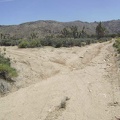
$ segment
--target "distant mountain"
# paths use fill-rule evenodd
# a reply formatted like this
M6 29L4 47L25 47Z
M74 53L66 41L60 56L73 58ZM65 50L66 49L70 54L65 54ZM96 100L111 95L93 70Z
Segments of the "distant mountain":
M10 25L4 26L6 25L0 25L0 33L6 34L10 34L10 36L15 36L21 38L25 37L29 37L31 33L37 33L39 37L43 37L47 35L52 35L52 34L56 35L60 34L62 29L65 27L77 26L79 31L81 31L83 27L85 27L85 31L89 34L92 35L90 34L95 34L95 29L98 24L98 22L93 22L91 23L79 21L67 22L60 22L49 20L41 20L39 21L23 23L19 25ZM105 27L110 34L116 33L120 33L120 20L110 20L112 21L108 21L102 22Z

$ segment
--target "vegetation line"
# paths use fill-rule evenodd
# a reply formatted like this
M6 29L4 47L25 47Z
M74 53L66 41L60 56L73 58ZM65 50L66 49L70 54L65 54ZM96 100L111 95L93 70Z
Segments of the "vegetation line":
M39 30L35 32L36 31L30 32L28 37L27 35L25 36L17 37L18 35L17 34L15 35L16 37L13 37L9 34L7 33L0 33L0 45L3 46L12 46L16 45L20 48L32 48L46 46L52 46L56 48L63 47L68 47L79 46L79 47L91 44L91 43L102 42L109 40L110 40L110 37L114 37L114 35L108 34L108 32L106 28L105 28L101 22L96 26L95 31L96 29L96 34L91 34L87 33L87 29L86 26L84 26L80 29L79 30L79 26L67 26L62 29L59 33L54 33L50 32L49 35L45 32L46 36L43 36L45 37L39 35Z
M67 27L62 30L60 35L54 36L55 35L47 36L46 37L42 39L38 38L37 34L33 33L31 35L29 40L27 39L25 39L21 40L19 44L18 45L19 48L31 48L45 46L51 46L56 48L63 47L68 47L79 46L79 47L91 44L91 43L102 42L110 40L110 37L109 36L105 37L106 30L104 26L103 26L101 22L100 22L96 28L96 35L91 35L93 36L88 35L85 30L85 27L83 27L82 31L79 31L77 27L78 26Z

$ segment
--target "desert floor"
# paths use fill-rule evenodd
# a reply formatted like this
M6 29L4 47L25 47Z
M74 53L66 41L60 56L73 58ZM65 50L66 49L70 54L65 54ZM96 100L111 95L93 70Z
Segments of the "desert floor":
M16 47L6 47L6 56L11 57L12 64L17 70L19 75L16 79L15 86L9 94L5 96L0 98L0 120L115 120L120 117L120 84L118 64L117 63L114 50L112 46L113 42L107 42L101 43L93 44L89 46L82 47L60 48L54 48L50 47L27 49L20 49ZM61 103L66 97L70 99L64 101L66 105L66 108L61 108Z

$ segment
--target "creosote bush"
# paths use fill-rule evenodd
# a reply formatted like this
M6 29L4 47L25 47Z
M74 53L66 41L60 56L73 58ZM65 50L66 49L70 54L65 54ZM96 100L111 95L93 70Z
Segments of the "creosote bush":
M29 46L29 42L27 41L21 41L18 46L20 48L28 48Z
M0 54L0 64L5 64L9 66L10 66L10 59L9 58L5 58L4 55Z
M0 46L14 46L19 44L20 40L7 39L0 39Z
M91 43L102 42L110 40L109 38L102 38L98 40L95 38L75 38L77 39L71 38L51 38L47 37L43 39L39 39L33 40L35 39L29 40L23 40L19 43L18 47L21 48L32 48L44 46L51 46L56 48L65 47L70 47L77 46L82 47L80 46L90 45Z
M4 55L0 54L0 78L3 79L8 80L12 80L13 77L17 77L17 73L15 69L11 67L10 60L9 58L5 58Z
M117 50L119 54L120 52L120 38L117 38L114 44L113 45Z
M9 79L13 77L17 77L17 73L15 69L6 64L0 64L0 77L4 77L2 78L7 79L8 78Z
M18 46L20 48L30 48L41 47L41 45L40 40L31 40L29 41L25 40L21 40L21 41Z

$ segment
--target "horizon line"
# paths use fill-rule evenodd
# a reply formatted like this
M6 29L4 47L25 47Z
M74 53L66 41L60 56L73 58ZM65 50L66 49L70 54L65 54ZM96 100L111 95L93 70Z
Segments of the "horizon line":
M0 26L10 26L19 25L23 24L36 22L43 21L50 21L62 23L75 22L82 22L86 23L85 22L90 23L94 23L97 22L95 23L102 22L115 21L120 20L120 19L116 19L106 20L101 21L103 20L97 21L91 21L91 22L79 20L74 20L66 21L52 20L47 19L49 20L45 19L45 20L40 19L42 20L34 20L22 22L17 24L18 23L14 24L0 24Z

